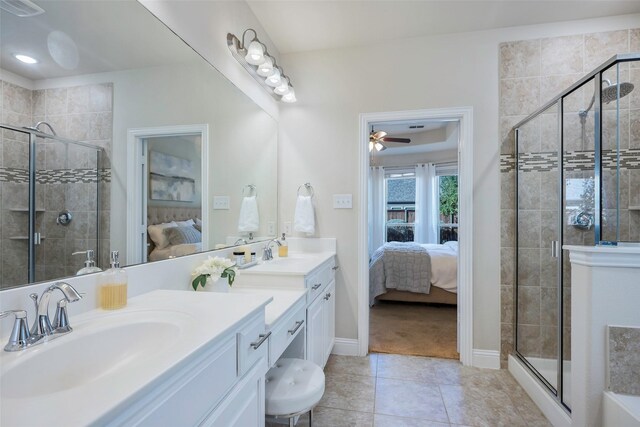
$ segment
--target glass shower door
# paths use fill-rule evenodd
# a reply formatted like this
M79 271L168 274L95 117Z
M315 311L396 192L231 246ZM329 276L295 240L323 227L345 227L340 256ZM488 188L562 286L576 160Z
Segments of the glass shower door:
M558 345L560 338L558 326L559 277L558 271L560 244L558 191L561 173L558 166L560 144L558 106L554 105L517 129L517 205L516 302L516 351L552 392L558 393Z

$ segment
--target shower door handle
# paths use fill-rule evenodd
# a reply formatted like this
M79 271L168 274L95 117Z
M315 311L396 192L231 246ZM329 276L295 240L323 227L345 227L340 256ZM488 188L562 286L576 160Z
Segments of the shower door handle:
M559 242L555 240L553 241L551 241L551 256L554 258L558 258L559 254Z

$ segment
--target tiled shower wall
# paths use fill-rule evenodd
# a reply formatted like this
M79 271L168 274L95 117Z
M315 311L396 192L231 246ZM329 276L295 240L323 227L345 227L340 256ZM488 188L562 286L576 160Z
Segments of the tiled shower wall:
M501 178L501 355L503 363L514 348L515 218L516 196L515 179L514 134L510 128L616 53L640 52L640 29L627 30L531 40L507 42L500 45L500 94ZM547 237L557 229L557 156L550 154L557 141L557 116L553 110L526 125L520 147L527 153L520 165L520 203L521 243L526 243L520 254L521 263L520 276L521 289L520 316L522 326L519 332L526 342L526 353L531 356L552 357L557 351L557 341L552 330L557 318L557 292L553 290L557 273L549 258ZM640 70L640 63L621 67L620 80L634 82L636 89L620 102L621 144L624 160L621 172L620 240L640 241L640 211L628 208L640 205ZM593 92L586 89L573 94L565 101L564 122L565 155L573 170L566 177L579 177L593 174L593 151L581 146L582 140L578 110L587 108ZM611 150L616 117L612 102L603 114L604 150ZM593 244L593 232L581 232L566 226L565 239L567 244ZM603 174L605 187L613 188L615 173L610 170ZM593 116L591 112L585 140L593 141ZM605 213L610 217L613 200L605 201ZM565 292L565 310L569 312L570 287ZM616 77L607 72L609 78L615 83ZM570 317L564 321L569 326Z
M98 166L95 150L48 140L37 139L36 229L44 238L41 245L36 247L36 280L46 280L75 274L83 265L83 256L71 256L72 252L96 247L97 205L96 193L99 185L101 190L100 211L100 260L103 266L109 249L110 162L112 141L112 109L113 87L111 83L32 91L8 82L0 82L2 105L0 112L3 123L18 126L31 126L40 120L49 122L60 137L86 142L103 147L105 152ZM0 233L0 286L5 287L26 283L27 279L28 189L28 168L29 148L27 135L5 130L1 136L0 190L1 196L0 212L2 219ZM74 220L66 227L56 223L58 212L65 209L72 212Z

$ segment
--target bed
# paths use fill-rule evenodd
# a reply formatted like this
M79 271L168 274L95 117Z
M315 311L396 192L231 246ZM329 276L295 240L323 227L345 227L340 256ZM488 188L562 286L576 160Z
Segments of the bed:
M201 209L188 207L164 207L148 206L147 211L147 257L148 261L156 261L190 254L202 251L202 246L200 230L201 222ZM171 228L177 228L174 230L167 230Z
M385 244L376 250L371 258L369 275L370 289L370 305L374 304L376 300L383 300L453 304L457 304L457 269L458 247L457 242L448 242L442 245L432 244L418 244L411 242L391 242Z

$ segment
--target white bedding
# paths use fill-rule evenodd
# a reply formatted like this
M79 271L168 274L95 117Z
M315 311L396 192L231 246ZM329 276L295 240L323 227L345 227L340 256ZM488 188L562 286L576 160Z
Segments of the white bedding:
M174 245L170 245L162 249L155 248L149 255L149 261L155 261L167 259L180 256L187 255L202 251L202 242L196 243L190 243Z
M442 245L438 244L421 244L428 252L431 258L431 284L450 292L457 293L457 269L458 247L457 242L448 242Z

